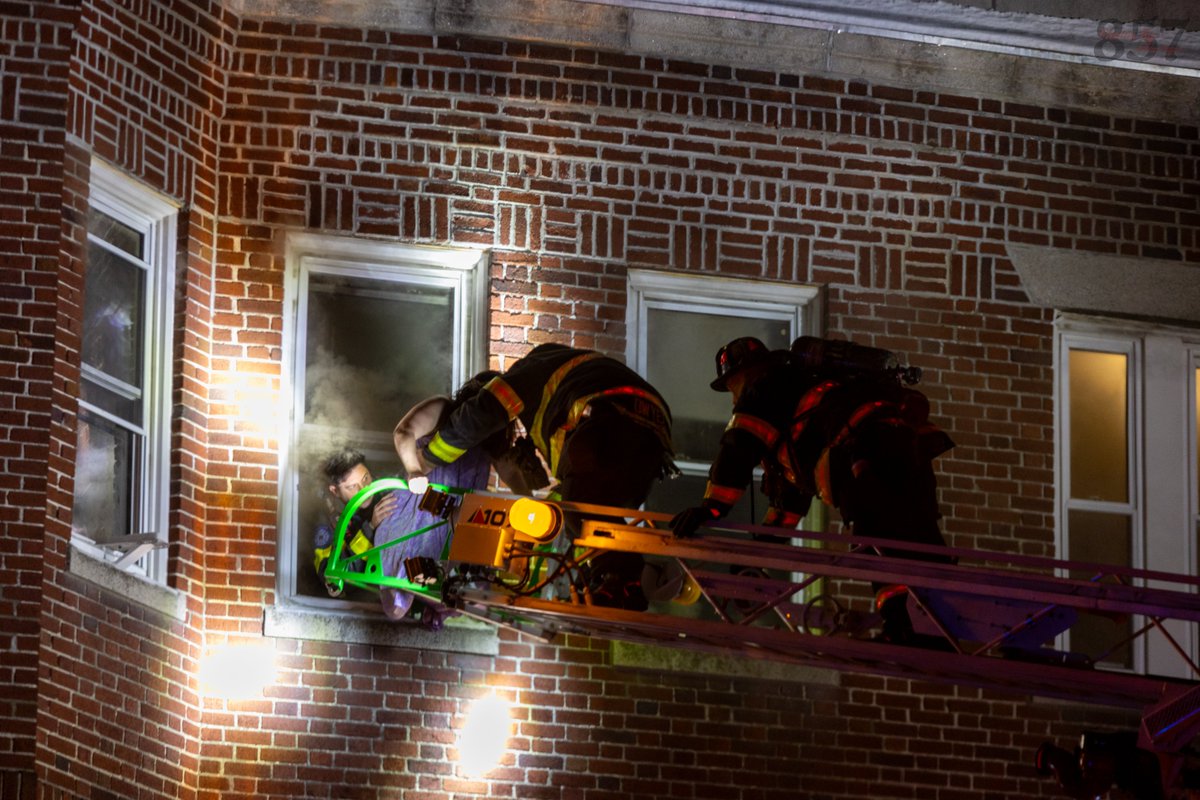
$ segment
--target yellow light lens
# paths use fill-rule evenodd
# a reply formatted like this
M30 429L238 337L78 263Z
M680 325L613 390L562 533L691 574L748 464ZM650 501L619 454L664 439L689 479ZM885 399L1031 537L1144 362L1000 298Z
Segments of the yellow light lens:
M549 541L557 534L562 520L561 511L555 506L529 497L521 497L514 502L509 513L509 524L514 530L539 542Z

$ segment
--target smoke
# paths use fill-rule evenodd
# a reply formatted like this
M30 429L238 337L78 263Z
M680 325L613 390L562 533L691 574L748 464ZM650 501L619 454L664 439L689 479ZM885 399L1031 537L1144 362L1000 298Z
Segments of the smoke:
M393 392L385 377L366 367L351 364L347 358L321 345L312 353L306 371L305 423L309 425L365 431L378 427L372 422L380 417L379 409L389 408L394 401Z

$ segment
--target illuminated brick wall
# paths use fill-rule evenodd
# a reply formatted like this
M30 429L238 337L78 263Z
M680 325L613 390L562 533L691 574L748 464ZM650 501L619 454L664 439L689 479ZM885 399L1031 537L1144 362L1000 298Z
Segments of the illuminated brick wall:
M282 406L283 232L303 229L417 242L492 247L491 352L498 362L545 340L623 353L626 267L665 268L828 285L828 332L904 351L927 370L924 385L958 447L942 462L945 526L956 544L1052 553L1051 312L1030 304L1005 253L1008 241L1198 262L1195 128L804 75L779 74L573 48L241 21L203 3L135 1L0 6L7 44L0 51L0 177L7 191L0 197L4 311L4 536L0 541L0 616L16 623L11 645L0 649L0 798L24 796L35 761L44 798L339 797L699 798L1054 797L1054 786L1033 774L1031 755L1042 739L1068 740L1085 727L1128 725L1127 714L849 674L832 683L754 680L612 666L608 644L573 638L553 647L501 633L499 657L287 639L272 642L285 670L264 699L230 702L200 699L194 672L205 649L229 636L257 636L274 595L279 428L246 422L242 402ZM90 150L182 204L174 430L172 586L187 596L187 621L169 620L65 572L73 460L83 210ZM459 778L451 758L458 711L487 684L517 699L519 728L505 767L486 783Z

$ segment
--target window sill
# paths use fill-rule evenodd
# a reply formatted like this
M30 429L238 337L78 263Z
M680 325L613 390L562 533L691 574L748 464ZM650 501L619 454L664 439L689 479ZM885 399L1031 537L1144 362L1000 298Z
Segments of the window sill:
M416 623L396 622L361 612L320 609L295 606L272 606L264 610L263 632L265 636L320 641L353 643L490 656L499 655L499 643L496 628L486 623L464 617L450 618L441 631L431 631Z
M747 658L735 655L718 655L662 646L613 641L611 647L613 667L630 668L776 681L799 682L809 684L836 686L840 684L838 671L774 661Z
M70 573L98 586L127 598L132 601L181 622L186 621L186 598L181 592L119 569L108 562L98 559L72 544L68 569Z

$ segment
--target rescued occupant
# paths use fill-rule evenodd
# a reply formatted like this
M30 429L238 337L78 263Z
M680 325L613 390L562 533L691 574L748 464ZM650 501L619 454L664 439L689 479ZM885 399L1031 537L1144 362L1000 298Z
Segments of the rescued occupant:
M929 421L926 396L902 383L915 383L920 371L899 367L891 352L840 341L801 336L789 350L771 351L757 338L745 337L728 342L717 354L714 390L731 392L733 408L700 505L681 511L671 522L676 537L693 536L701 525L724 518L744 492L758 463L764 468L763 489L770 505L762 524L794 530L816 496L838 510L853 535L943 545L932 460L954 446L949 437ZM885 585L875 584L884 638L896 642L911 641L913 636L903 593L889 594ZM890 556L945 561L942 557L897 550L883 550Z
M374 481L362 452L347 448L330 455L322 464L321 473L327 484L327 492L323 494L327 519L320 523L314 533L314 568L322 579L335 542L336 529L345 507L354 496ZM396 506L397 498L389 491L375 495L357 510L347 526L341 558L348 559L347 568L353 571L361 571L364 562L351 558L372 547L376 530ZM332 596L339 596L342 592L325 581L326 591Z
M636 509L645 501L655 481L673 470L670 413L666 402L652 386L623 363L593 351L572 348L559 344L540 344L501 374L491 374L481 388L436 425L420 448L397 449L412 478L426 474L436 466L452 463L519 419L537 451L559 483L556 491L563 501ZM596 604L643 610L648 606L641 584L642 556L611 551L590 560L588 584ZM518 469L509 470L515 485L505 476L502 456L496 466L501 478L520 494L539 487ZM565 519L571 539L579 533L580 516L568 512ZM515 461L527 464L534 454L519 451L530 442L515 441Z

